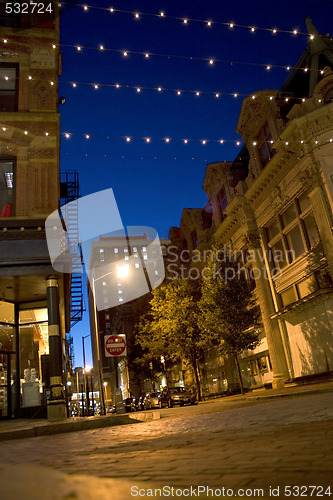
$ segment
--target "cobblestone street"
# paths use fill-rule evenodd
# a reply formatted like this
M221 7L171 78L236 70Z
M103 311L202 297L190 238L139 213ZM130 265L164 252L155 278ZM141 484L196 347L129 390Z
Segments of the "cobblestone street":
M123 426L33 438L1 443L2 464L15 465L14 471L23 473L28 465L38 472L36 482L45 475L52 478L51 468L72 477L72 481L79 481L77 475L89 475L89 478L82 478L81 485L86 484L83 497L79 491L73 496L57 496L53 498L99 498L99 496L89 496L88 491L104 487L110 479L96 480L96 477L112 478L112 489L119 488L118 495L103 498L132 498L130 487L144 482L143 489L154 485L179 487L203 485L215 488L250 489L263 488L265 496L269 497L269 487L296 485L328 486L331 482L333 459L333 393L283 398L264 401L233 401L219 400L202 403L198 406L162 410L160 420ZM0 474L7 474L8 493L3 499L17 500L19 496L10 496L19 485L10 485L11 467L1 469ZM58 476L57 483L64 481L64 476ZM43 497L31 497L49 500L45 493Z

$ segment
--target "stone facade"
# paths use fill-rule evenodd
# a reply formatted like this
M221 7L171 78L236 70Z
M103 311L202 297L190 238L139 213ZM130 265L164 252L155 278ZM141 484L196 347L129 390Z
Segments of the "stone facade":
M217 238L229 248L249 256L247 261L255 287L255 293L261 310L264 333L261 344L255 351L243 353L241 366L245 384L249 386L262 385L271 381L275 388L289 381L333 372L333 172L333 42L315 32L317 37L309 45L282 89L260 91L244 99L238 123L237 130L246 144L234 162L219 162L208 165L203 187L208 196L211 216L211 225L203 218L190 221L187 216L189 209L185 209L178 234L178 241L194 242L191 234L196 231L198 236L197 249L207 248L212 238ZM203 364L203 379L214 378L215 387L211 382L206 392L222 392L227 362L216 353L209 352ZM192 209L192 213L199 214L198 210ZM193 246L188 245L188 250L193 251Z

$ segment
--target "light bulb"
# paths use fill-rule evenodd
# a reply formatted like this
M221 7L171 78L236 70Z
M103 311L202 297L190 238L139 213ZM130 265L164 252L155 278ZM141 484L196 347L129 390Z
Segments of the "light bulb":
M255 32L255 28L253 27L251 27L251 32Z
M135 90L139 93L142 91L140 90L142 89L138 88Z
M122 53L124 54L123 55L126 57L128 54L126 51Z
M211 27L212 23L213 22L209 21L207 22L207 26Z
M253 146L256 146L258 144L255 142L253 142Z
M214 64L214 60L212 58L210 61L209 59L209 64L213 65Z
M81 46L77 46L77 51L81 51Z
M140 15L137 13L135 13L135 18L138 19L139 19Z
M126 141L129 142L131 141L131 138L130 137L126 137Z
M219 96L219 93L216 93L215 96L217 98L219 98L220 94Z
M99 48L100 50L104 50L104 46L102 45L100 45Z
M28 79L31 80L32 78L31 74L30 76L29 74Z
M160 16L163 17L165 16L165 13L164 12L160 12Z
M26 131L25 129L24 134L27 135L28 133L27 129Z
M100 87L96 84L95 83L94 87L96 90Z
M188 140L186 139L185 138L183 142L186 144L188 143Z
M252 95L252 96L253 101L256 97L255 95Z
M78 86L76 85L78 84L74 83L71 85L75 88Z
M231 22L229 25L230 28L233 28L234 26L233 22L232 24Z
M236 98L239 96L237 95L239 94L235 93L232 95Z
M265 67L267 68L265 69L270 70L271 68L271 66L269 65Z
M181 92L179 91L177 91L177 95L181 95Z
M56 47L55 43L54 45L53 43L52 48L55 49Z
M90 139L90 135L88 134L86 134L85 137L86 139Z
M112 8L110 8L110 12L113 13L114 11L114 9Z
M290 70L290 66L287 66L286 70L287 69L288 72Z
M277 32L276 28L275 30L274 28L272 31L273 34L276 34Z
M50 134L47 132L45 132L45 136L48 136Z
M238 146L240 146L240 141L237 141L236 144Z
M288 96L287 98L286 96L285 101L288 102L289 100Z
M82 8L86 11L89 9L87 8L89 7L85 6Z
M166 137L165 142L169 143L171 141L169 140L171 139L167 138Z
M204 146L206 144L206 140L203 140L201 141Z
M118 84L114 85L117 87L115 88L120 88L120 85Z
M4 39L3 42L6 43L9 41L6 39Z
M150 138L146 138L146 142L148 143L152 140Z
M223 138L222 140L221 138L220 143L223 144L224 142Z
M184 24L187 24L188 22L187 18L186 20L185 18L183 21Z
M304 68L304 72L307 72L308 70L308 68Z
M293 30L293 34L297 35L297 30L295 30L297 29Z
M160 92L163 90L161 89L163 88L159 87L156 89Z
M68 133L66 133L65 136L67 139L70 138L70 134Z
M145 57L148 58L149 58L149 53L145 53Z
M201 93L197 91L196 94L196 96L199 96L200 94Z

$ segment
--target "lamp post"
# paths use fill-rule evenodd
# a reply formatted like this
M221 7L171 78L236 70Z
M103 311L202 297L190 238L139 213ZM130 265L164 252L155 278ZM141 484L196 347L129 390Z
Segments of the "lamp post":
M105 402L105 408L107 405L107 387L108 383L105 381L104 380L103 384L105 392L104 400Z
M83 356L83 361L84 369L83 367L84 373L84 382L86 395L87 415L88 417L89 415L89 408L90 404L89 397L89 391L87 381L87 371L89 371L86 366L85 359L85 344L84 342L85 338L89 337L91 335L89 334L85 336L82 336Z

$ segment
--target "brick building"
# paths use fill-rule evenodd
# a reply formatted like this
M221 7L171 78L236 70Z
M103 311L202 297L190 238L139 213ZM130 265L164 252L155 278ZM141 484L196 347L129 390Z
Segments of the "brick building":
M57 2L51 2L52 12L46 10L41 14L6 14L2 2L0 16L0 252L1 256L0 273L0 417L7 418L13 417L46 416L46 400L48 418L60 418L66 416L66 406L64 394L65 335L70 329L70 275L55 273L50 262L45 236L45 218L58 207L60 198L58 80L60 69L59 36L59 22L57 14Z

